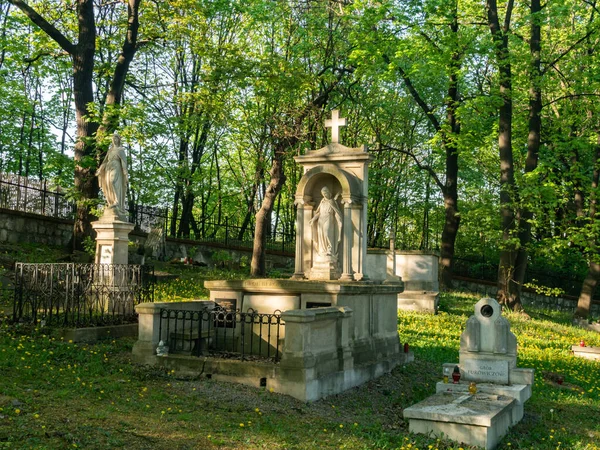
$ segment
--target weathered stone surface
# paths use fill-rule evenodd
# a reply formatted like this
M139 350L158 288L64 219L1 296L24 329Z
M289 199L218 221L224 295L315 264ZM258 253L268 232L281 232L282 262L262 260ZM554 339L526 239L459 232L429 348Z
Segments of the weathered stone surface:
M573 354L578 357L594 360L600 360L600 347L591 347L587 346L583 347L577 345L573 345L572 348Z
M416 433L431 434L439 437L443 435L453 440L471 445L483 447L488 450L494 449L502 438L507 432L512 423L513 410L517 403L515 399L510 397L501 395L479 394L475 395L443 392L436 394L417 404L403 410L404 418L409 420L409 430Z
M91 222L92 228L97 232L96 243L96 263L111 264L128 264L128 236L135 226L128 222L124 222L117 220L109 220L110 216L105 215L99 221Z
M510 325L507 319L501 316L501 308L497 301L491 298L483 298L474 307L475 314L467 320L465 331L460 335L459 366L463 377L467 380L479 382L494 382L500 384L509 384L509 370L516 368L517 348L516 338L510 330Z

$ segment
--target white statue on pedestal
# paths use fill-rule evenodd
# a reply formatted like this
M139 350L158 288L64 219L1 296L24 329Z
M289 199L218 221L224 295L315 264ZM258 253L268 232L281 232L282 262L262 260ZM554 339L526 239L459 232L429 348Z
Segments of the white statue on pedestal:
M126 212L125 208L128 179L127 160L124 148L121 145L121 137L115 132L113 136L112 143L103 161L96 174L98 176L99 184L106 200L106 209L112 209L117 217L126 220Z
M313 233L313 240L317 253L321 256L330 256L337 257L338 245L341 239L342 217L340 210L336 202L332 197L331 193L328 187L323 187L321 191L323 198L309 224L313 225L317 220L316 233Z

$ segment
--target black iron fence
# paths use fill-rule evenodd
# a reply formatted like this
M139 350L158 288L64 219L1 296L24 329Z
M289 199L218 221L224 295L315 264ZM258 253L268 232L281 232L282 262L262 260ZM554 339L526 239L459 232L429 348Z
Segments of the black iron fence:
M154 301L154 270L152 266L132 265L57 263L53 264L25 263L16 263L15 272L13 311L14 322L39 323L50 326L67 326L71 327L94 326L133 322L138 320L134 308L138 303Z
M583 281L583 277L573 276L547 270L542 271L529 267L526 270L524 284L531 286L538 286L545 291L558 289L568 295L575 296L579 296ZM482 257L455 257L454 262L453 271L454 275L462 276L482 280L496 282L498 278L498 261L492 261ZM600 291L599 290L593 298L600 299Z
M209 243L217 243L232 247L253 248L254 227L252 223L245 227L240 226L228 218L221 222L206 219L195 218L190 222L189 232L181 233L180 219L172 220L172 211L164 207L158 207L135 204L128 204L129 221L135 225L137 229L146 232L159 228L164 230L165 235L169 237L181 238ZM55 190L49 189L46 181L37 181L29 178L11 174L0 173L0 208L32 213L65 219L74 219L76 212L76 204L68 198L59 186ZM267 249L291 253L295 252L295 233L291 232L287 233L278 231L268 232L266 245ZM172 221L174 225L174 230L171 226Z
M76 210L75 204L69 200L59 186L55 190L49 189L46 181L38 181L12 174L0 173L0 207L13 210L66 219L74 219Z
M173 220L175 227L167 227L167 236L170 237L188 239L200 242L208 242L217 243L232 247L253 248L254 230L254 224L251 223L244 227L227 218L223 222L218 222L205 219L193 221L189 228L189 232L182 233L179 219ZM283 232L275 230L267 233L266 244L266 249L271 250L292 253L295 251L295 232ZM170 215L167 223L171 224L172 220Z
M142 231L149 232L153 229L160 228L166 231L168 220L168 208L157 207L135 204L129 204L128 210L129 222L134 224L136 228Z
M230 311L218 306L213 310L206 309L198 311L167 309L161 309L160 316L159 335L161 340L168 349L168 353L180 353L195 356L201 356L210 355L243 360L256 359L266 359L279 362L283 340L283 331L284 323L281 319L281 312L277 310L271 314L258 313L251 309L246 312Z

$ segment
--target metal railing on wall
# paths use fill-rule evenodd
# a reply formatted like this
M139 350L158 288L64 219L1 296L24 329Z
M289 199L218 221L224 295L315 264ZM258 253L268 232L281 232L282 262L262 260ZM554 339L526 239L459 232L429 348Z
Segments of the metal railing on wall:
M281 318L281 311L275 311L271 314L259 313L251 309L244 313L238 310L230 311L218 306L213 310L206 309L199 311L168 309L161 309L160 314L159 335L161 340L168 349L168 353L177 353L200 357L210 355L242 360L255 359L264 359L279 361L283 342L283 328L285 324Z
M55 190L49 189L46 181L38 181L12 174L0 173L0 208L43 215L53 217L65 219L74 219L76 209L74 203L68 199L65 193L61 192L59 186Z
M134 322L138 319L134 309L138 303L154 301L154 266L140 265L57 263L16 263L14 287L13 321L52 326L67 326L71 327L94 326Z
M202 243L216 243L232 247L253 248L254 228L252 224L243 227L235 223L230 218L225 218L224 223L204 218L195 218L190 225L190 233L182 234L179 230L180 219L174 220L176 232L171 232L172 211L165 207L159 207L136 204L128 204L129 221L135 225L137 229L146 232L159 228L163 230L164 235L168 237L188 239ZM49 189L46 181L38 181L16 175L0 173L0 208L37 214L64 219L74 219L76 212L76 204L67 197L58 186L55 190ZM268 250L292 253L295 251L295 234L276 231L267 234L266 246Z
M179 219L175 219L175 233L168 227L166 236L174 238L179 238L202 242L222 244L229 247L253 248L254 228L253 224L243 227L234 222L230 218L225 218L224 222L218 222L207 219L199 219L195 221L194 226L190 226L189 232L185 234L180 232ZM275 230L267 234L266 243L266 249L271 250L292 253L295 251L295 232L283 232ZM172 222L170 216L168 223Z

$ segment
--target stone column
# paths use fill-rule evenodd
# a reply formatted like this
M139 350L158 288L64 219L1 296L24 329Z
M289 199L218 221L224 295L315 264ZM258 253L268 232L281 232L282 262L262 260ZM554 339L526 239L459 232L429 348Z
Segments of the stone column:
M369 278L366 272L367 241L367 209L368 199L366 195L364 195L362 203L362 221L360 231L361 235L360 238L361 244L360 249L361 253L360 258L360 270L362 274L362 278L361 281L368 281ZM365 178L365 186L367 185L367 181Z
M352 262L353 233L352 220L352 207L351 209L352 199L343 199L342 202L344 206L343 228L344 242L342 260L342 273L339 281L354 281Z
M303 246L304 236L304 200L296 200L295 204L297 208L296 231L295 261L295 272L292 276L292 279L305 279L304 266L304 250Z

